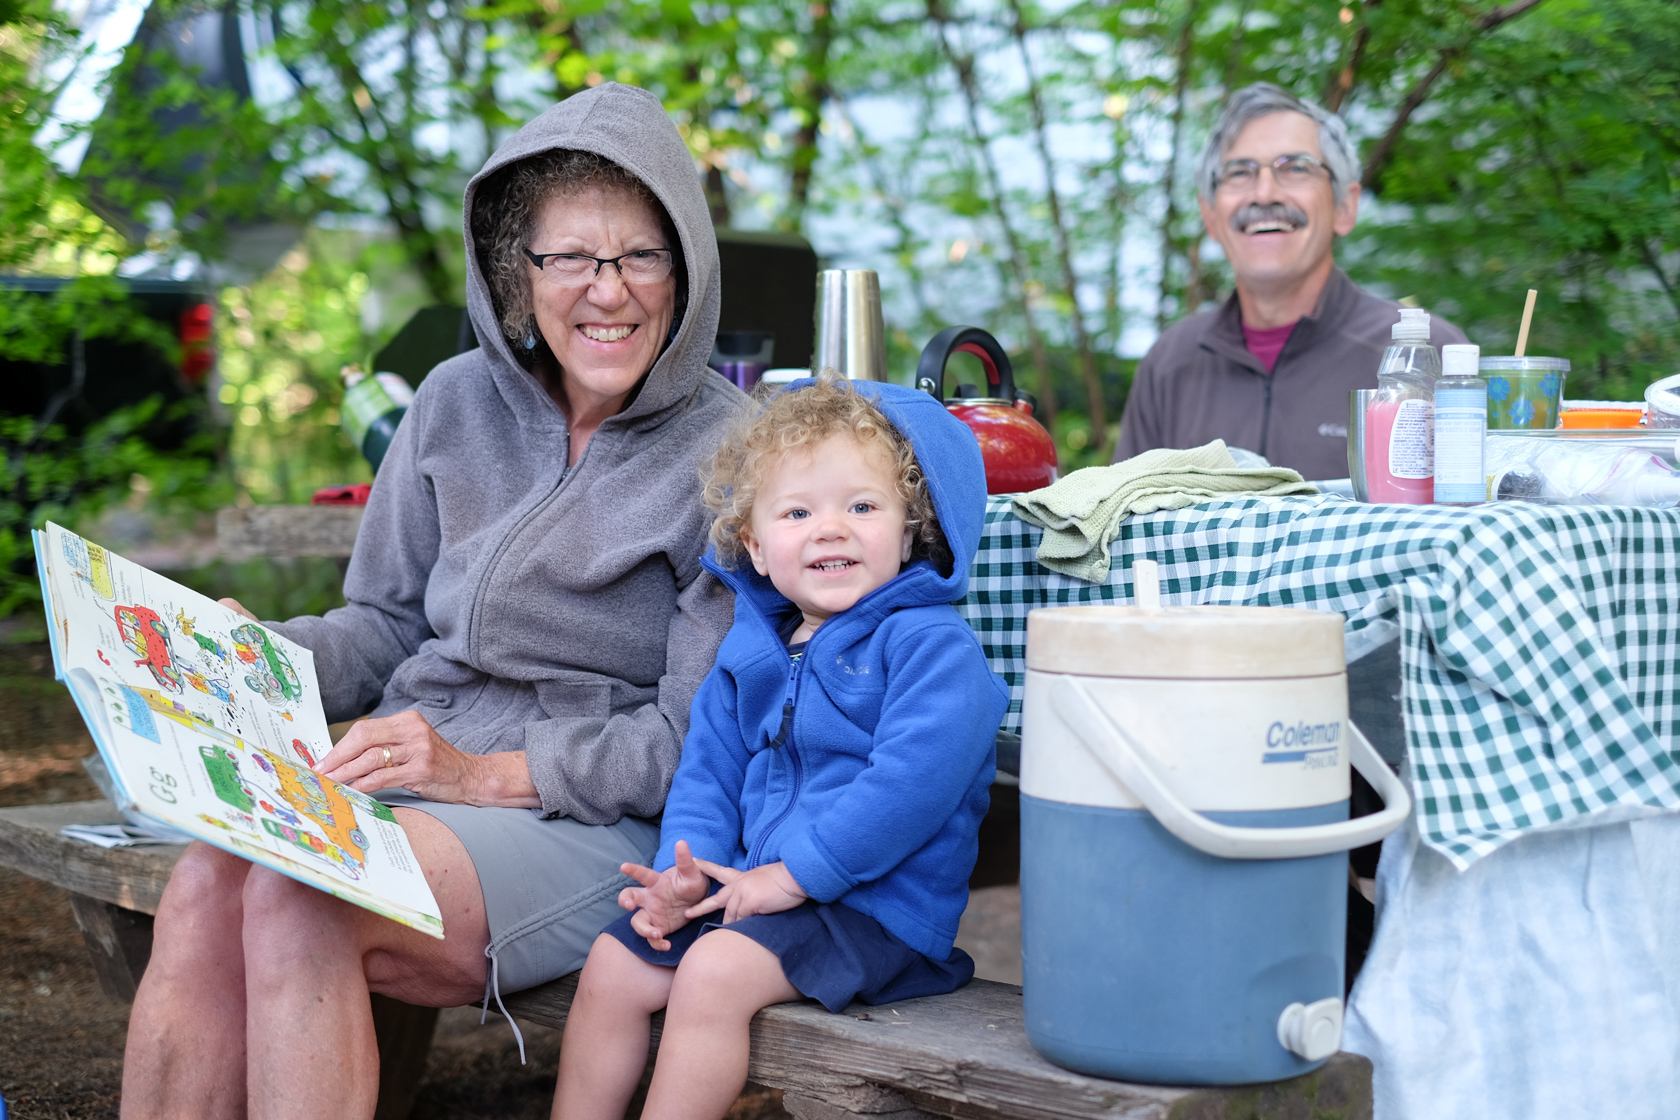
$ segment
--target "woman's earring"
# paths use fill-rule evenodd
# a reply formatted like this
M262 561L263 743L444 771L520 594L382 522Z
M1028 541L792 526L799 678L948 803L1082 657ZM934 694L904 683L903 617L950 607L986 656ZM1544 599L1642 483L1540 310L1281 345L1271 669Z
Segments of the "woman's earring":
M523 343L524 347L527 351L534 350L536 346L537 342L534 323L528 326L526 335Z

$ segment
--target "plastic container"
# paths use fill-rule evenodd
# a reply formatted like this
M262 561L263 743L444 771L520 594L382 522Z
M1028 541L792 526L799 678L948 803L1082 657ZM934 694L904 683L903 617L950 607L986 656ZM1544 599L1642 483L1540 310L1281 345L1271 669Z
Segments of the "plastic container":
M775 337L773 332L754 330L719 331L708 364L745 392L751 392L771 363L774 350Z
M1434 503L1446 505L1475 505L1487 500L1483 458L1487 416L1487 384L1477 376L1479 346L1456 344L1442 347L1443 372L1434 389Z
M1643 402L1566 400L1561 401L1559 428L1569 430L1637 429L1643 425L1646 409Z
M1551 429L1558 426L1564 383L1571 366L1567 359L1546 357L1483 356L1479 364L1482 377L1488 382L1488 430Z
M1645 448L1628 446L1607 440L1535 440L1489 437L1487 491L1489 500L1520 500L1551 504L1629 505L1668 508L1680 504L1680 478L1660 456Z
M1419 309L1402 308L1399 321L1392 329L1393 342L1386 350L1379 369L1377 393L1367 408L1365 428L1366 467L1364 476L1370 501L1382 503L1427 504L1433 500L1433 390L1440 371L1440 355L1429 342L1429 314Z
M1084 606L1035 610L1029 616L1021 772L1021 876L1025 1030L1033 1046L1051 1062L1095 1076L1166 1084L1238 1084L1292 1077L1312 1070L1340 1047L1348 849L1378 840L1403 822L1411 806L1404 787L1348 721L1341 615L1281 608ZM1380 814L1348 821L1349 756L1387 802Z
M1648 409L1647 426L1651 428L1673 429L1680 428L1680 374L1654 381L1646 390L1645 397Z

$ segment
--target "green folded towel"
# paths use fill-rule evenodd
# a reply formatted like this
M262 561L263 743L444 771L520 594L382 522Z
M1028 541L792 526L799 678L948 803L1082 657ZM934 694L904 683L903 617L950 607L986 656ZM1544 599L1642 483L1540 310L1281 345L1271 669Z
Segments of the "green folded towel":
M1045 530L1037 555L1038 562L1057 572L1094 582L1106 581L1110 565L1110 546L1126 516L1181 508L1237 494L1272 496L1318 493L1297 471L1281 467L1239 468L1223 441L1219 440L1194 449L1155 449L1113 465L1078 470L1048 487L1015 496L1012 503L1017 516Z

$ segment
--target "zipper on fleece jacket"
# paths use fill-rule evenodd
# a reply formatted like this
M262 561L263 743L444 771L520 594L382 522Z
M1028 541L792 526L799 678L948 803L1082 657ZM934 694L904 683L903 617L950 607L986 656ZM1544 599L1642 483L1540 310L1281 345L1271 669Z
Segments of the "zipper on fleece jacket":
M794 665L783 707L782 722L775 737L767 744L773 749L786 748L788 760L793 770L793 790L787 805L764 831L748 855L748 870L758 866L771 837L792 813L802 788L803 768L793 731L803 667L813 656L815 643L828 631L825 624L808 640L804 656ZM773 622L745 588L738 585L736 575L718 566L708 557L703 564L736 592L738 602L745 600L753 609L753 613L769 632L776 644L785 648L785 643ZM882 595L894 581L889 581L860 598L849 610L855 609L877 595Z
M547 493L536 501L504 536L483 570L474 598L468 621L467 648L469 657L477 659L480 630L477 624L494 574L515 541L537 516L553 504L568 481L576 475L582 467L596 439L592 438L576 464L562 467L559 479ZM569 437L566 452L569 458Z
M1267 447L1269 440L1269 421L1272 404L1273 390L1273 376L1269 374L1264 377L1264 389L1261 436L1260 445L1256 450L1264 458L1267 454Z
M804 662L811 655L809 642L803 657L793 663L787 694L784 700L782 722L777 734L768 744L773 749L786 749L786 756L792 770L792 791L785 807L762 833L748 858L748 870L759 866L770 838L792 813L802 788L803 768L792 733L793 723Z

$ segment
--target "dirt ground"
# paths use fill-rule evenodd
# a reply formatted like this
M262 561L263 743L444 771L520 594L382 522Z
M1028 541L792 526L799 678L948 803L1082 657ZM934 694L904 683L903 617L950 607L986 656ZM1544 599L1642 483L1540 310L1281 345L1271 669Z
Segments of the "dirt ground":
M101 991L63 891L0 868L0 1092L14 1120L102 1120L117 1117L128 1005L109 1000ZM459 1008L442 1012L414 1116L415 1120L536 1120L549 1114L558 1059L560 1032L521 1022L530 1063L521 1067L511 1031L496 1015L480 1027L477 1009ZM0 807L95 798L99 795L79 764L94 748L63 686L52 679L47 645L0 641ZM1019 901L1014 887L996 886L977 891L959 942L975 956L981 976L1019 983ZM751 1085L731 1114L731 1120L782 1120L779 1092Z
M115 1117L128 1007L106 999L86 955L65 892L10 871L0 870L0 1090L14 1118ZM88 799L99 795L78 762L93 746L63 686L53 680L45 644L0 644L0 806Z

